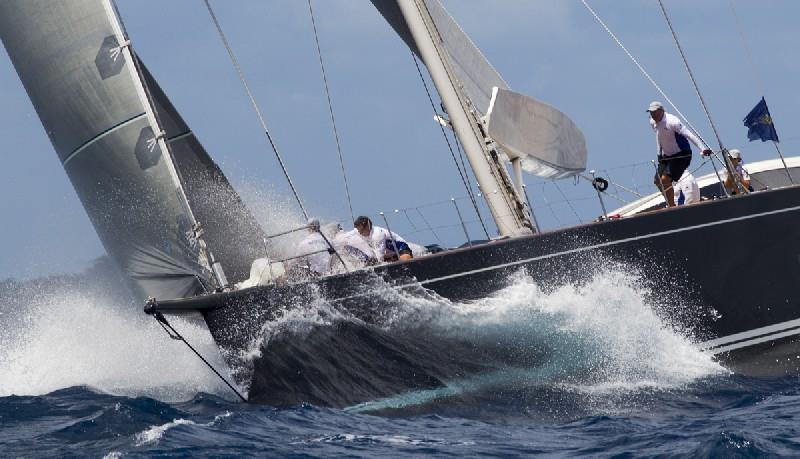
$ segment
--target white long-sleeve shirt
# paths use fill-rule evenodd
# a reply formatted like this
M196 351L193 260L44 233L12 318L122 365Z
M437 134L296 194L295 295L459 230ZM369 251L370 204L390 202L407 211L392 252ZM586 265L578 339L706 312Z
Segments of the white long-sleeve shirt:
M672 156L683 151L691 151L690 142L696 146L701 151L708 148L690 130L686 128L676 116L665 112L660 122L656 123L651 117L650 124L655 132L660 153L665 156Z
M363 252L367 257L375 259L379 261L383 261L387 248L391 247L391 241L392 237L387 229L373 225L370 235L366 237L361 235L356 229L341 233L336 237L335 244L339 246L349 246ZM390 232L394 237L395 243L406 242L403 238L396 233Z
M403 238L396 233L392 232L385 228L373 225L370 235L370 242L378 260L383 260L388 248L390 252L394 252L392 246L392 235L395 243L406 242Z

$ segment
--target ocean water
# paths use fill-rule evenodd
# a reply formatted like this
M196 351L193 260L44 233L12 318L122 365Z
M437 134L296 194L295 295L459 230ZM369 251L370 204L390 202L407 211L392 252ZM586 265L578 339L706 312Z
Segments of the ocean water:
M355 365L352 355L370 356L357 361L363 384L388 384L387 370L402 362L423 362L441 371L443 385L416 388L336 408L310 403L271 406L243 404L180 342L169 339L155 321L141 313L141 306L125 296L104 259L86 273L24 281L0 281L0 457L241 457L326 457L513 456L751 457L800 455L800 433L795 419L800 412L800 380L796 377L765 379L732 375L692 345L693 331L672 326L635 274L609 269L582 285L548 289L521 275L509 279L509 286L491 297L468 303L454 303L428 296L396 297L394 310L380 327L371 327L332 311L323 303L301 308L264 328L264 341L276 360L285 362L316 349L311 345L318 336L338 335L336 352L322 359L308 358L295 369L314 376L315 391L347 391L342 367ZM225 375L248 373L245 354L241 368L227 368L201 321L175 318L171 323ZM287 379L291 368L275 367L275 380ZM356 329L359 340L348 341L340 331Z

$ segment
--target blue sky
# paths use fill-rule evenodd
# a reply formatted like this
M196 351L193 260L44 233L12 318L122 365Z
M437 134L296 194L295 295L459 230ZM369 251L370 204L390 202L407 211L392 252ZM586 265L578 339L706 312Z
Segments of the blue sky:
M466 196L408 51L367 0L314 0L314 8L356 214L390 213L393 229L418 242L437 242L431 233L414 229L424 225L414 212L411 223L392 209L419 207L446 244L461 244L464 238L448 198ZM654 156L654 141L644 109L651 100L661 98L578 0L444 0L445 5L513 89L552 104L570 116L585 133L589 150L589 167L607 172L618 182L643 186L653 174L646 163ZM133 44L193 130L270 232L299 221L276 161L201 1L117 0ZM240 61L281 152L310 212L324 219L349 219L306 0L216 2L212 3ZM747 162L776 156L772 144L748 143L742 119L765 92L786 155L800 151L800 135L794 130L791 110L800 104L798 89L800 36L795 32L800 3L792 0L734 1L758 70L758 83L743 47L728 0L665 0L666 5L726 147L742 148ZM5 52L0 55L0 133L4 166L0 171L0 251L0 277L30 277L48 273L76 271L104 252L50 144ZM592 0L596 10L710 143L713 135L693 91L656 1L634 0ZM528 175L527 180L540 222L549 227L578 221L571 209L562 204L546 208L564 194L577 198L576 211L584 221L601 213L588 185L562 181L557 188ZM479 237L476 223L470 223L471 236ZM458 200L466 215L468 203Z

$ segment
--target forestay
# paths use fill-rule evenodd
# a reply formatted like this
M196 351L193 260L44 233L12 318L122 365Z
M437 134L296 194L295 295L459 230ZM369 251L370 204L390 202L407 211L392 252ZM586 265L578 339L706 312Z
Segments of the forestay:
M438 34L463 95L467 98L478 116L488 115L494 87L510 92L503 93L503 99L499 105L495 104L494 116L495 122L494 133L517 131L524 134L524 138L516 138L511 143L506 136L500 141L496 139L509 158L521 157L524 170L544 177L557 178L573 175L585 169L587 153L583 134L568 117L551 106L521 94L511 92L508 85L438 0L418 0L418 4L425 7L436 25ZM398 5L398 1L415 1L411 0L372 0L373 4L415 54L419 53ZM566 144L555 144L562 140L567 140Z
M152 79L148 77L167 135L177 160L174 166L168 151L163 151L148 103L142 96L142 82L120 45L123 39L111 4L103 0L72 0L66 3L43 0L0 1L0 36L51 141L106 250L129 278L138 294L163 298L177 298L198 294L209 288L211 275L193 231L194 215L176 175L192 176L186 187L188 196L206 229L206 239L232 274L233 281L246 277L250 259L243 256L253 245L245 243L246 250L217 243L226 240L223 221L233 215L246 215L243 225L250 232L258 227L222 174L196 140ZM223 202L213 204L227 211L215 219L200 197L210 190L205 184L221 189Z

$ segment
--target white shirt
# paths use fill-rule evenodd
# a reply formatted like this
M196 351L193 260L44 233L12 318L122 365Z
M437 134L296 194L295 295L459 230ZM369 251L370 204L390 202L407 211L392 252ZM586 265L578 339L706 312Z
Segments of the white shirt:
M364 253L367 257L374 258L379 261L383 261L388 247L392 246L390 233L387 229L373 225L370 235L366 237L361 235L356 229L341 233L336 238L334 243L338 246L350 246ZM390 232L396 242L407 242L396 233Z
M311 254L306 257L308 263L311 270L319 274L327 273L330 269L331 256L327 251L328 245L319 232L311 232L297 246L298 255ZM324 252L310 254L321 250Z
M370 235L370 243L378 260L383 261L387 248L392 248L392 236L395 243L403 242L407 242L396 233L388 231L388 229L373 225ZM392 252L395 250L388 249Z
M665 112L660 122L656 123L651 117L650 124L655 132L660 154L667 156L671 156L683 151L691 151L689 141L702 151L708 148L690 131L686 128L676 116Z
M750 181L751 179L749 173L743 167L743 163L740 161L735 167L735 171L738 173L742 180ZM724 176L724 181L727 181L729 173L725 169Z
M684 197L684 205L692 204L700 201L700 190L695 178L688 170L685 170L680 179L672 185L676 194L682 193Z
M357 229L351 229L353 230L338 233L335 238L334 243L337 247L343 247L348 246L358 250L363 253L365 257L374 258L375 256L375 251L371 244L369 239L364 237L359 234Z

